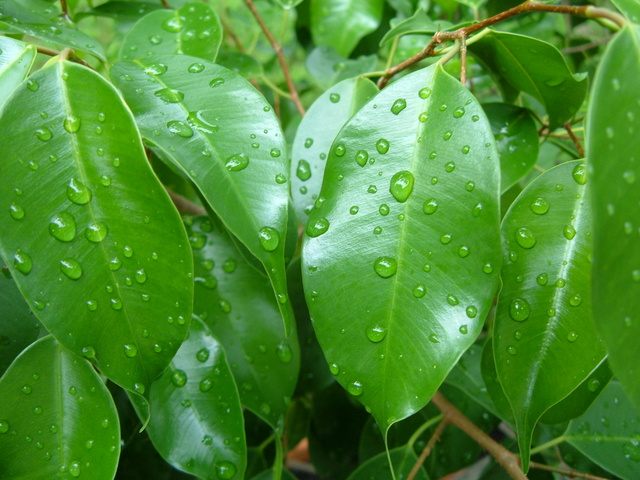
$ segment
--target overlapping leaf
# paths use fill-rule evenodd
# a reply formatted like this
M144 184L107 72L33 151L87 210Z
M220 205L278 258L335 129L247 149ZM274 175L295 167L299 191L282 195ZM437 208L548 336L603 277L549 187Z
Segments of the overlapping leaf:
M151 420L147 428L148 434L159 453L174 467L202 478L242 478L246 464L246 449L242 411L237 389L222 347L199 318L194 318L190 326L189 337L182 345L168 368L152 385L149 396ZM136 405L136 395L131 398Z
M561 53L549 43L527 36L504 32L493 31L469 46L469 50L491 69L501 81L505 81L513 88L530 94L545 106L549 118L550 128L555 129L573 116L583 102L587 88L587 79L585 74L575 75L571 73Z
M111 396L92 366L63 347L50 335L39 340L22 353L0 379L0 452L0 477L13 480L28 480L65 479L78 477L99 480L110 480L114 478L120 451L120 430L118 416Z
M222 38L222 28L218 15L207 4L191 2L176 10L166 9L152 11L137 22L128 32L122 43L120 53L120 59L129 60L159 54L185 54L211 61L215 61Z
M371 71L375 69L377 59L376 55L366 55L353 59L344 58L331 47L323 46L313 49L306 58L306 65L307 69L317 84L324 90L328 89L335 84L339 82Z
M587 122L587 155L593 174L592 200L594 215L593 262L594 320L608 350L610 365L636 407L640 407L640 371L637 360L640 356L640 318L638 314L640 307L640 251L638 247L638 233L640 226L640 191L637 186L640 179L640 165L637 160L640 149L640 107L636 80L640 74L640 39L637 27L628 25L613 39L604 56L594 83L593 95Z
M382 18L384 0L311 0L311 31L315 46L330 46L347 58L356 46L360 39L377 28Z
M542 414L577 388L604 359L606 354L591 320L591 287L590 265L591 210L586 198L586 166L578 160L558 166L541 175L525 189L511 206L503 221L502 227L505 257L502 273L503 285L499 298L494 327L493 347L498 376L514 413L524 471L528 465L528 454L533 428Z
M329 155L322 192L308 221L303 249L303 275L308 303L320 344L337 380L370 410L382 429L424 407L463 352L472 344L480 330L497 288L500 259L498 188L498 156L489 124L479 104L462 85L435 65L402 78L378 94L351 119L336 138Z
M422 8L418 8L412 16L396 23L384 36L380 42L380 46L382 46L398 37L414 34L433 34L438 31L443 31L447 30L452 26L450 22L441 20L435 21L430 18Z
M35 59L36 51L35 47L5 36L0 37L0 107L10 94L26 77Z
M392 478L388 457L394 469L395 478L407 478L418 458L412 447L404 446L395 448L389 451L389 458L385 452L381 453L370 459L359 466L348 478L348 480L367 480L374 479ZM420 480L428 480L429 478L424 468L420 468L413 478Z
M210 327L214 334L224 346L243 404L275 428L282 428L286 410L294 391L300 364L299 348L295 332L287 339L284 334L277 303L270 288L269 281L244 260L223 228L204 217L199 217L189 228L196 266L194 310Z
M144 392L152 380L165 368L187 333L193 292L192 265L187 238L176 210L148 165L133 118L115 90L98 74L77 64L58 61L37 72L21 85L4 107L0 120L0 131L13 140L4 146L2 174L6 187L0 190L0 204L4 206L0 219L0 251L31 308L46 327L62 344L96 364L110 379L128 389Z
M305 223L321 188L326 159L333 141L342 127L352 115L358 111L378 90L374 83L367 79L359 77L345 80L329 89L312 104L299 126L292 146L291 179L291 194L298 218ZM328 124L327 119L332 119Z
M105 60L104 51L99 42L76 29L74 25L63 18L57 4L41 0L0 0L0 24L4 23L16 31L24 33L38 39L44 40L75 49L76 50L90 53L100 59Z
M284 256L288 201L288 166L286 145L278 121L267 102L245 79L221 66L187 55L159 55L132 62L119 62L112 68L111 75L136 116L143 135L192 180L227 227L263 264L272 281L287 331L292 323L285 276Z

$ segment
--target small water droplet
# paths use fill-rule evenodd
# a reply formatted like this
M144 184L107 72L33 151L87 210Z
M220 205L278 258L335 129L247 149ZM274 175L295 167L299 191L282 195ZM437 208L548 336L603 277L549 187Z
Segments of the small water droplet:
M361 396L363 393L363 388L362 384L358 381L354 381L347 385L347 389L348 393L354 396Z
M574 294L569 300L570 305L574 307L581 305L582 301L582 296L579 294Z
M466 313L469 318L475 318L477 315L477 309L475 306L471 305L466 308Z
M475 182L471 181L470 181L466 183L465 188L468 192L470 192L474 190L475 186Z
M506 350L508 351L506 352L513 356L517 355L517 351L516 347L512 346L508 346Z
M87 227L85 231L85 236L90 242L97 243L101 242L106 236L108 232L108 228L105 223L101 222L91 222Z
M79 477L80 475L80 465L78 461L73 461L69 466L69 474L73 477Z
M162 22L162 28L166 31L173 33L181 32L184 28L184 24L182 19L178 16L171 16Z
M192 128L186 123L182 121L177 120L168 121L166 125L169 132L177 135L184 138L188 138L192 137L194 133Z
M389 191L398 202L403 203L407 201L413 190L414 182L414 175L410 172L405 170L395 173L391 179Z
M176 369L171 375L171 382L175 387L180 388L185 386L187 382L187 374L182 370Z
M72 177L67 187L66 192L67 196L69 200L76 204L81 205L88 204L92 197L92 191L87 187L80 181Z
M92 359L90 358L95 358L96 354L95 349L91 346L84 346L81 351L84 357L87 358Z
M418 93L419 97L423 99L427 99L431 94L431 90L429 87L425 87L421 89L420 89Z
M51 140L51 139L53 135L50 129L46 127L41 127L37 129L36 128L35 133L38 139L45 142Z
M15 203L12 203L9 208L10 214L12 218L16 220L20 220L24 217L25 213L23 208L19 205Z
M397 115L406 108L407 104L405 99L401 98L395 100L390 110L395 115Z
M435 198L431 198L427 200L426 200L423 205L423 212L428 215L431 215L436 212L437 208L438 208L438 204Z
M465 115L465 109L462 107L458 107L454 109L453 113L453 117L455 118L459 118Z
M261 228L258 232L258 236L260 243L262 247L265 251L269 252L273 251L277 249L280 242L280 236L278 232L275 228L266 226Z
M511 303L509 308L509 312L512 319L516 321L521 322L525 321L529 316L531 311L529 303L525 299L519 298L514 298Z
M138 352L138 348L135 345L131 344L125 344L123 347L125 355L130 358L132 358L136 356Z
M355 158L356 162L359 166L364 167L366 164L369 158L368 152L364 150L360 150L356 152Z
M142 395L145 393L145 388L144 384L140 383L134 383L134 391L139 394ZM103 422L103 427L107 428L106 427L106 424L105 426Z
M249 162L249 158L245 153L241 153L230 156L226 160L225 167L227 170L236 172L244 170L248 166Z
M60 261L60 268L61 272L69 278L73 280L77 280L82 277L83 272L82 268L80 264L77 260L71 258L67 258Z
M341 98L340 94L336 93L331 93L329 97L331 102L333 103L337 103L339 102Z
M312 175L310 164L306 160L300 159L298 163L296 171L296 175L300 180L305 181L309 179Z
M458 255L462 258L466 258L470 253L470 248L467 246L461 246L458 251Z
M374 263L374 270L380 277L384 278L388 278L394 275L397 271L397 263L396 259L391 257L385 256L381 256L376 259Z
M447 298L447 303L452 306L455 306L459 304L459 301L457 297L451 294L448 294L446 300Z
M536 243L536 239L532 232L526 227L522 227L517 229L515 233L515 237L516 241L522 248L526 249L530 249L534 247Z
M589 391L594 392L595 392L599 389L600 385L600 381L597 379L590 379L587 384Z
M154 96L160 99L167 104L174 104L182 102L184 99L184 93L178 90L166 87L158 90L154 92Z
M445 245L449 244L452 240L452 235L450 234L443 234L440 238L440 242Z
M28 79L26 83L26 85L29 90L34 92L38 90L39 86L38 82L37 81L32 79Z
M575 236L576 235L576 231L574 227L572 225L568 224L563 229L563 233L564 237L568 240L572 240Z
M334 151L334 152L337 157L341 157L345 155L346 153L346 147L343 143L339 143L335 146Z
M548 281L548 275L545 273L540 273L536 278L537 283L541 286L543 286L547 285Z
M587 182L587 169L585 164L579 164L574 167L572 172L572 176L575 181L580 185L585 185Z
M204 65L201 63L194 63L190 65L189 64L188 71L190 73L199 73L203 71L204 69Z
M367 337L370 341L374 343L378 343L382 341L386 337L387 333L387 329L381 325L377 325L367 328L365 331Z
M567 340L572 343L576 341L578 338L578 334L574 331L572 331L567 334Z
M280 343L276 349L276 353L279 359L283 363L290 363L293 358L293 353L290 347L287 343Z
M453 132L451 131L446 131L443 136L443 139L446 141L450 140L453 134Z
M62 242L70 242L75 238L76 232L76 225L74 217L70 214L66 212L62 212L55 215L51 218L48 229L51 236Z
M389 141L383 138L380 138L376 143L376 147L377 151L381 154L385 154L389 151L390 145Z
M10 424L9 423L7 420L0 420L0 434L3 434L8 432L10 428Z
M538 215L542 215L546 214L549 210L550 206L548 202L544 198L538 197L531 203L530 208L532 212Z
M311 220L307 223L305 231L309 237L315 238L327 232L330 226L330 222L324 217L320 217L314 220Z
M431 343L438 344L441 342L436 334L430 334L428 338L428 339Z
M459 327L459 332L464 335L468 334L468 326L465 324L464 324Z
M425 296L426 292L426 287L424 284L420 283L421 284L416 285L413 290L413 295L417 298L421 298Z
M383 216L385 216L389 214L390 210L389 206L386 204L381 204L379 208L379 213Z

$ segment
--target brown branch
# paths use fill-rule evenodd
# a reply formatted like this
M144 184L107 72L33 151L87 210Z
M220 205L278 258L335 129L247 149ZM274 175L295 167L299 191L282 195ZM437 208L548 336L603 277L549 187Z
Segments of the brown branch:
M381 89L386 86L391 78L398 73L435 54L435 50L441 43L467 37L488 27L504 21L515 16L533 12L547 12L583 16L590 18L604 18L620 26L624 25L626 21L622 16L614 12L604 9L591 6L552 5L536 3L532 1L525 1L524 3L476 23L450 32L438 32L434 34L431 40L421 52L393 67L386 70L384 75L378 80L378 87Z
M185 197L174 192L169 188L165 186L165 189L179 212L188 214L193 215L207 215L206 209L203 207L192 202Z
M565 122L564 127L575 146L580 157L584 158L585 157L585 153L584 149L580 143L579 139L577 138L572 130L570 122Z
M531 461L529 467L557 473L570 478L581 478L589 480L609 480L605 478L577 471L572 469L568 469L550 466Z
M161 0L161 1L163 8L167 9L171 9L171 6L168 4L167 0Z
M231 27L226 21L221 18L221 22L225 35L229 37L236 48L240 53L245 53L245 50L240 40L237 36L233 31Z
M301 116L305 116L305 111L300 101L299 96L290 74L282 49L270 31L257 10L252 0L245 0L246 4L260 26L263 32L269 41L276 54L287 83L292 100Z
M464 36L460 38L461 43L460 48L460 57L461 65L460 80L463 86L466 86L466 68L467 54L466 37Z
M63 18L71 23L71 17L70 19L67 2L66 0L60 0L60 5L62 13Z
M568 47L561 50L562 54L566 54L581 53L604 44L608 42L612 37L608 36L598 40L584 44L572 47Z
M445 420L455 425L462 430L488 452L503 468L512 479L517 480L527 480L526 476L522 471L520 465L519 457L502 446L487 435L464 415L438 391L431 400L443 414Z
M427 458L433 449L437 441L439 441L441 435L444 430L449 423L446 417L437 425L436 429L423 450L420 455L406 479L407 480L413 480L417 474Z
M53 57L58 56L64 55L63 59L75 62L93 70L95 70L91 65L84 60L79 57L75 55L74 49L65 49L61 52L56 50L41 46L37 46L37 53L39 53Z

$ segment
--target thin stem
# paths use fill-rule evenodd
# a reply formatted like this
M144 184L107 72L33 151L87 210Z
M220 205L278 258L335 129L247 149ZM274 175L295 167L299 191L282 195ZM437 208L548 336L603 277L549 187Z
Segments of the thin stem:
M444 416L441 414L430 419L421 425L412 435L406 444L413 449L413 446L419 437L429 428L435 424L442 421Z
M440 392L436 392L431 401L444 415L447 420L461 429L487 451L503 468L512 479L517 480L528 480L522 471L519 462L519 458L514 454L506 449L487 435L464 415L443 396Z
M414 465L406 479L407 480L414 480L415 477L434 447L437 441L439 441L441 435L444 430L449 423L448 419L444 418L438 425L436 429Z
M585 152L579 140L574 133L571 127L571 123L567 121L564 125L564 127L577 149L579 156L583 158L585 157Z
M163 8L167 9L171 9L171 6L168 4L167 0L161 0L161 1Z
M71 21L69 14L67 1L65 0L60 0L60 5L63 17L68 21Z
M577 471L576 470L550 466L531 461L529 466L532 468L558 473L566 477L571 478L581 478L589 480L608 480L608 479L590 474Z
M573 47L569 47L562 49L562 53L565 54L581 53L604 44L611 40L611 35L606 37L602 38L592 42L587 43Z
M268 79L265 75L261 75L260 80L264 83L272 90L277 94L286 98L291 99L292 99L292 97L290 93L284 91Z
M461 42L460 39L456 39L453 47L452 48L447 50L443 57L438 60L439 65L443 65L445 64L450 60L457 55L460 50L461 46Z
M276 439L275 434L272 434L267 438L257 447L260 452L261 452L271 443Z
M169 195L174 205L180 213L185 213L191 215L208 215L205 208L192 202L187 198L172 191L172 190L165 186L165 189Z
M284 454L282 442L280 438L276 438L275 441L276 452L275 457L273 468L273 475L272 480L281 480L284 460Z
M565 441L564 437L560 436L553 439L543 444L531 449L530 454L532 456L542 451L546 450L555 446Z
M389 54L385 68L385 70L388 70L392 65L400 38L400 36L396 36L393 41L390 49Z
M466 85L466 68L467 52L466 37L462 36L460 40L460 57L461 65L460 80L463 86Z
M277 56L279 62L287 83L291 95L291 99L294 103L301 116L305 116L305 111L300 101L299 96L290 74L282 49L264 22L256 8L252 0L244 0L247 6L260 26L263 32L268 39Z
M76 56L73 49L67 48L62 51L59 51L45 47L37 46L37 52L46 55L53 57L57 56L61 56L65 60L73 61L93 70L95 70L92 66L82 59Z
M230 26L225 20L221 18L221 22L225 35L229 37L229 38L236 48L240 53L245 53L245 50L241 42Z

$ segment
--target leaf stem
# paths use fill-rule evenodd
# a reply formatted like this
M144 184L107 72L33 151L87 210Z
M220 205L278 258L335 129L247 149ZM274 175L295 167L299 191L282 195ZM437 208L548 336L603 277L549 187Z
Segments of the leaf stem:
M449 423L449 420L445 417L438 425L435 430L433 434L430 438L427 444L416 461L406 479L407 480L413 480L417 474L434 447L437 441L439 441L441 435L444 430Z
M66 48L62 51L59 51L45 47L37 46L37 53L44 54L52 57L59 56L64 60L68 60L82 65L95 71L95 69L88 63L82 59L75 55L74 49Z
M581 478L589 480L609 480L599 476L592 475L587 473L580 472L572 469L568 469L546 465L535 462L530 462L530 467L532 468L558 473L566 477L571 478Z
M393 41L389 51L389 54L385 68L385 70L388 70L392 65L400 38L400 36L396 36Z
M171 7L168 3L167 0L161 0L161 5L162 3L163 8L167 9L171 9Z
M260 80L264 83L272 90L277 94L283 97L290 99L292 99L292 95L290 93L286 92L281 89L267 78L265 75L261 75Z
M521 469L518 456L509 451L486 434L463 414L443 396L440 392L436 392L431 401L444 414L444 418L458 427L474 440L488 452L493 456L497 463L499 463L510 477L515 480L527 480L527 478Z
M532 456L535 454L553 447L565 441L565 440L564 436L559 436L543 444L531 449L530 453Z
M461 63L460 80L463 86L465 86L466 82L467 52L466 37L462 36L460 40L460 59Z
M570 138L573 142L576 147L577 150L580 157L584 158L585 156L585 152L579 140L574 133L571 127L571 123L567 121L564 125L564 127L568 134Z
M417 440L424 432L426 430L435 424L442 421L444 419L444 415L440 414L428 420L421 425L412 435L406 444L413 449L413 446Z
M281 480L283 467L284 458L284 454L282 442L280 438L275 438L275 446L276 450L274 463L273 470L273 475L272 480Z
M300 101L298 93L292 79L281 47L271 33L256 8L252 0L244 0L247 6L260 26L275 52L286 80L291 96L291 98L301 116L305 116L305 111Z
M262 452L267 446L275 440L275 434L272 434L264 440L257 448L258 448L258 450Z
M60 5L62 13L64 19L70 22L71 22L71 19L69 15L67 0L60 0Z

